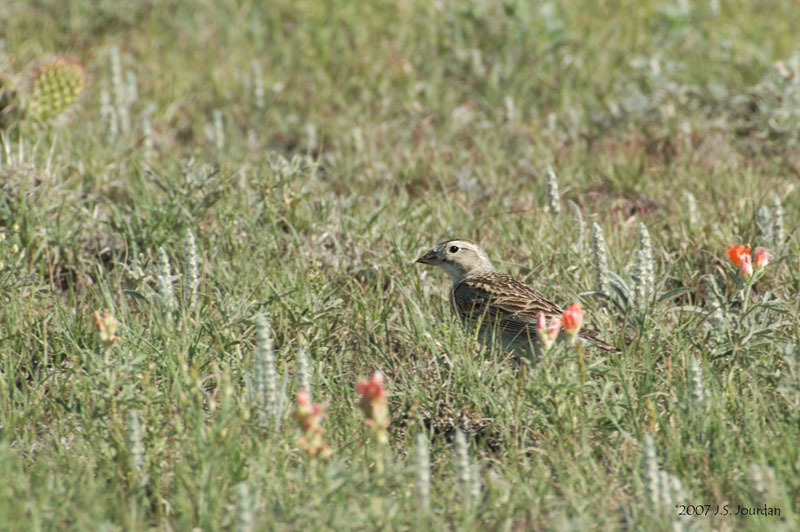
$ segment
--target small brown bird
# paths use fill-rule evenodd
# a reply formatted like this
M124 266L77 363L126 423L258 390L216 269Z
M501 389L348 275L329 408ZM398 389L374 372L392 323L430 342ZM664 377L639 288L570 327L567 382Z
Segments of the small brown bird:
M450 301L453 310L467 328L472 329L479 323L479 338L485 342L491 342L497 337L506 351L513 351L519 355L539 350L540 343L537 332L537 319L541 312L549 319L561 316L562 310L533 287L509 275L497 272L483 249L474 242L463 238L443 241L415 262L439 266L448 273L453 282L450 292ZM579 331L578 337L603 351L614 352L619 351L604 341L596 331L584 328Z

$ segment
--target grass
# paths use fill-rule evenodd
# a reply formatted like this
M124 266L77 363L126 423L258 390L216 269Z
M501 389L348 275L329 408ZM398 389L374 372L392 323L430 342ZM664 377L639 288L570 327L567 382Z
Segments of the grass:
M280 529L795 530L800 498L800 351L798 347L800 115L796 36L800 30L791 2L606 2L601 13L595 2L293 2L216 1L110 2L10 1L0 33L4 43L0 74L19 73L53 53L75 55L87 68L87 90L76 107L56 124L17 123L4 133L0 162L0 530ZM480 240L499 269L522 277L561 304L581 301L591 325L622 350L617 356L586 350L583 372L576 352L562 346L524 370L499 350L478 345L449 313L445 275L411 262L446 235ZM294 401L300 348L307 350L313 399L328 405L322 424L333 455L310 459L298 444ZM387 447L376 444L364 422L354 384L378 369L387 376L391 422ZM767 246L775 260L745 284L724 253L733 241ZM633 304L640 221L650 230L656 274L643 309ZM610 269L624 289L595 294L591 222L604 230ZM270 359L257 354L255 324L258 315L269 316L278 399L265 401L261 383ZM778 508L781 516L679 516L675 505L736 506ZM120 324L117 343L103 344L90 315L107 307ZM430 507L418 496L419 438L430 448ZM559 178L561 214L547 208L544 177L550 164ZM188 230L195 235L200 275L195 292L184 243ZM774 197L783 208L783 238L775 228ZM460 430L468 447L457 459L452 444ZM697 201L694 219L685 206L688 193ZM163 294L172 285L174 306Z

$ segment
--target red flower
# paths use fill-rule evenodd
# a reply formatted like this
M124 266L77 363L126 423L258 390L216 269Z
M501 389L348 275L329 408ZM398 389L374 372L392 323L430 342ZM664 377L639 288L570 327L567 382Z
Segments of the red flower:
M571 335L577 334L580 329L583 322L583 314L582 309L579 303L573 303L567 307L567 309L562 314L562 320L565 331Z
M730 248L726 248L727 253L730 259L736 267L741 267L742 258L743 254L749 256L751 249L749 242L746 247L742 244L732 244Z
M763 247L758 247L754 250L753 257L753 263L756 269L760 269L768 265L771 261L772 257L768 251Z
M308 408L311 404L311 398L309 390L304 390L296 394L298 406L304 408Z
M388 438L387 429L390 422L386 389L384 383L384 375L377 370L370 379L359 381L356 386L356 390L362 396L359 405L367 418L365 422L371 429L375 440L380 444L388 444Z
M362 399L371 402L385 397L386 393L384 382L384 375L377 370L369 380L362 380L357 383L356 388L357 392L362 395Z
M324 414L324 406L319 403L312 403L310 393L307 389L297 393L297 409L294 415L302 429L306 432L319 426Z

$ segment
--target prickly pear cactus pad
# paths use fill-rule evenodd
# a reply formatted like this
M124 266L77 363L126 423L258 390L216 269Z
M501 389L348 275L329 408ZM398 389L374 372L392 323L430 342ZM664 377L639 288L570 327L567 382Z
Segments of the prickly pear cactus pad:
M27 102L28 115L31 119L39 121L50 121L58 117L74 105L84 90L86 79L85 69L77 59L67 56L55 56L45 61L35 69Z

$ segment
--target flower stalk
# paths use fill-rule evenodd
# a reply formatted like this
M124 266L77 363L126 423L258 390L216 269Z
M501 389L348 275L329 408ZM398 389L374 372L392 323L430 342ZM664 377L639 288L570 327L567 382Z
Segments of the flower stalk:
M537 325L537 332L544 351L548 351L557 339L561 329L561 318L556 316L551 318L549 324L547 323L547 319L544 313L540 312L538 316Z
M387 393L384 382L384 375L377 370L370 379L362 380L357 383L356 388L357 392L361 395L359 405L366 417L365 423L370 428L373 438L378 445L383 446L388 444L388 434L387 430L390 422L388 407Z
M324 440L323 436L325 429L320 425L324 416L324 405L312 402L309 391L301 391L296 396L297 402L297 406L294 416L303 434L298 439L298 446L307 453L309 457L328 457L333 452Z
M548 207L553 216L558 216L561 211L561 207L559 190L557 178L552 166L548 166L545 172L545 184Z

